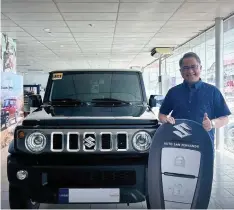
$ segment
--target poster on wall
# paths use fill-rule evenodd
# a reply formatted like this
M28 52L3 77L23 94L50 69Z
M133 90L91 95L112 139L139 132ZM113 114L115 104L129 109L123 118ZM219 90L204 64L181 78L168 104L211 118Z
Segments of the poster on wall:
M8 73L4 72L6 73L1 73L1 148L2 148L9 144L10 142L13 138L14 130L17 124L22 122L23 118L24 97L23 94L23 78L21 75L17 75L13 73Z
M1 56L2 63L1 68L1 72L7 72L16 73L16 41L13 39L9 37L5 34L1 34L2 37Z

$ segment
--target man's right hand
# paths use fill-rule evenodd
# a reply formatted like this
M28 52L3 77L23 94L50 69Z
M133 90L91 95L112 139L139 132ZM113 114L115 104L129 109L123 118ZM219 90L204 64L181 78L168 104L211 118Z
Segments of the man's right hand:
M169 116L159 113L159 117L158 115L160 121L163 123L166 123L175 124L175 119L173 117Z
M165 119L165 123L175 124L175 119L173 117L169 116L168 115Z

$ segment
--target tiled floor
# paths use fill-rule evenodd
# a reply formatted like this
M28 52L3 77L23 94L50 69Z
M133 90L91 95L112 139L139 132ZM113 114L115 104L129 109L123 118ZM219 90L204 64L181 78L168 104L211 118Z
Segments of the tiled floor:
M212 196L210 202L209 209L234 209L234 155L227 152L223 153L217 152L216 156L215 165L214 178L212 192ZM55 205L41 204L41 209L101 209L145 209L146 207L145 201L141 203L131 204L128 206L125 204L111 204L107 205L99 204L64 205ZM8 196L8 184L6 170L6 164L7 148L4 148L1 152L2 161L1 166L1 209L9 209Z

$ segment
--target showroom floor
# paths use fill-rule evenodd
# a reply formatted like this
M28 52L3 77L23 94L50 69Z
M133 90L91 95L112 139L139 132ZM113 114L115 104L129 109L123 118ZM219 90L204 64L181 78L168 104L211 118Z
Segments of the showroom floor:
M227 152L221 154L221 153L217 152L216 156L215 165L215 169L213 185L212 196L210 202L209 209L229 209L234 208L234 155ZM91 209L89 208L96 209L122 209L129 208L131 209L146 208L145 202L141 203L131 204L128 206L125 204L113 204L105 205L101 204L69 205L55 205L41 204L41 209ZM1 209L9 209L8 196L8 185L6 169L6 165L7 147L1 150L2 163L1 166Z

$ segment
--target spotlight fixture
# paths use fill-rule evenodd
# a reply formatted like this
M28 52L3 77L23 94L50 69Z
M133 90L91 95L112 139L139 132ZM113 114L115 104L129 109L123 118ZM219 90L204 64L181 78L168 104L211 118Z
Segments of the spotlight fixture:
M157 57L161 55L169 55L173 53L173 48L167 47L156 47L152 49L151 52L151 56L153 57Z
M50 29L49 28L45 28L44 31L46 32L50 32Z

